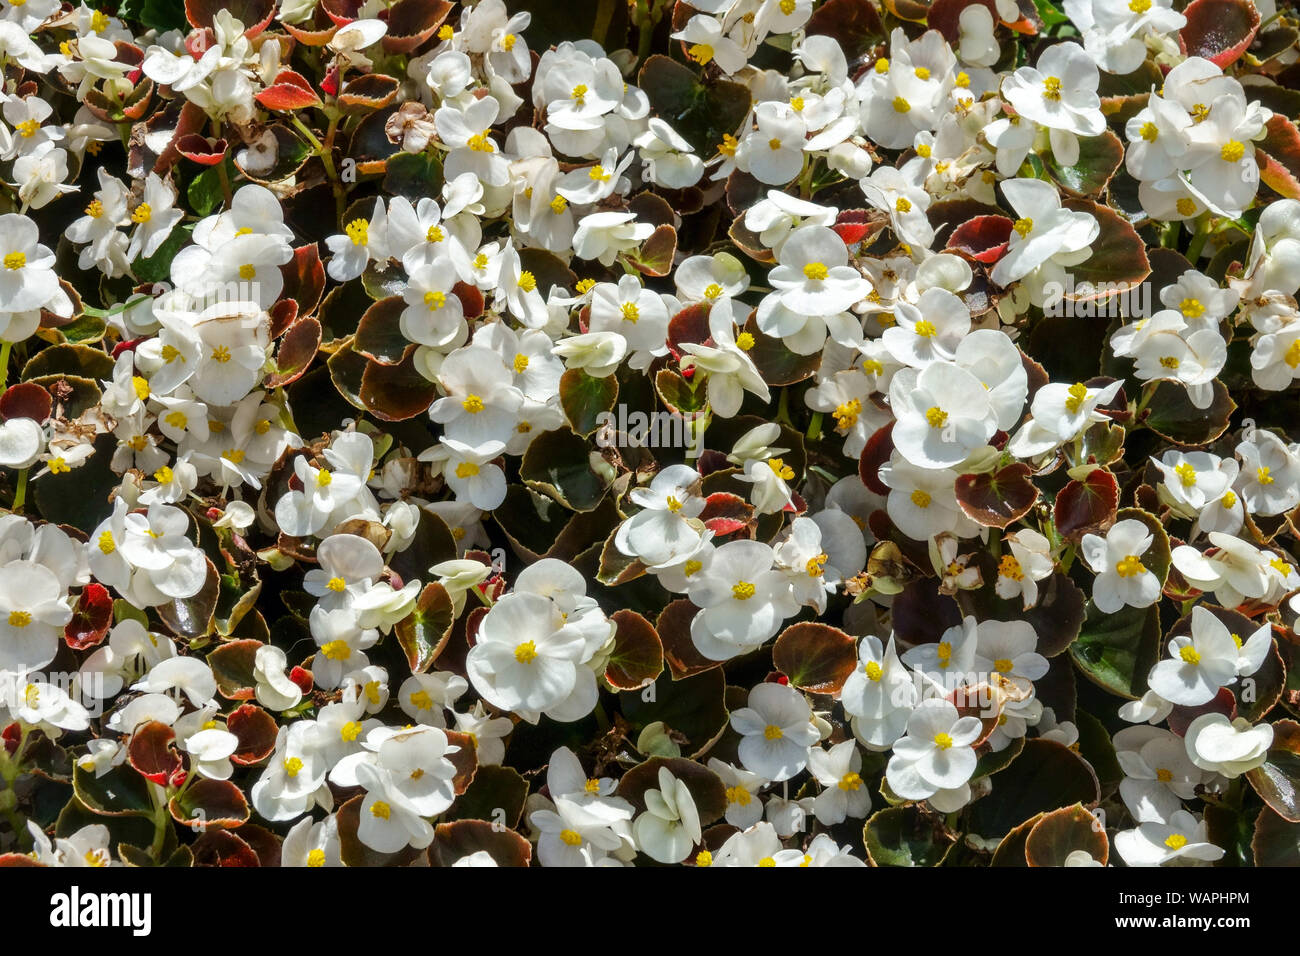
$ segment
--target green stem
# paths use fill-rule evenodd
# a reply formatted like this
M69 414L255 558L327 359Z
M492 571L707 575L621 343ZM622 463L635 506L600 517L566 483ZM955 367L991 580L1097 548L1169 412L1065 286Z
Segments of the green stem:
M1197 224L1195 232L1188 249L1188 260L1195 266L1201 256L1204 247L1210 235L1211 220L1208 214L1202 214Z
M810 423L806 432L806 438L810 441L815 441L821 438L824 417L824 413L818 411L813 413Z
M606 37L613 17L615 6L615 0L599 0L598 6L592 32L592 39L606 47Z
M291 114L291 121L294 125L304 136L308 141L315 153L320 154L323 152L323 145L307 125L295 114Z
M7 387L8 381L8 366L12 345L10 341L5 341L0 346L0 379L0 394L2 394Z
M11 509L15 513L20 512L25 501L29 470L28 468L24 468L19 471L18 483Z
M158 791L162 789L159 785L150 783L150 798L154 808L153 819L155 830L154 837L150 849L150 855L157 862L161 862L161 853L166 840L168 825L171 819L167 808L166 792L164 791L161 803L158 798Z

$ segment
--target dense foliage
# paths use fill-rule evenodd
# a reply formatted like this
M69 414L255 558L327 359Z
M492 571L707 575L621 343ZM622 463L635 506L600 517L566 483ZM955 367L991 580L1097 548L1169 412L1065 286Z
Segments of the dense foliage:
M695 865L1271 865L1300 863L1300 574L1296 569L1300 456L1294 409L1300 373L1300 29L1269 0L1063 0L615 0L131 0L93 5L0 1L0 505L0 865Z

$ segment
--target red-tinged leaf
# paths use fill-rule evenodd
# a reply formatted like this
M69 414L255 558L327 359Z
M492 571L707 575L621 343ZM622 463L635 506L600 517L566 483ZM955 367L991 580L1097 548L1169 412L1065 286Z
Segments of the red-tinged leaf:
M719 492L708 495L704 508L698 517L717 536L731 534L749 526L754 519L754 507L737 495L725 492Z
M382 41L383 48L391 53L409 54L434 35L452 10L454 4L446 0L399 0L388 10L388 31Z
M255 696L256 681L254 669L256 654L263 642L247 639L224 642L208 653L207 661L213 672L220 694L230 700L249 700Z
M847 60L851 62L876 44L886 40L886 33L875 5L869 0L828 0L815 10L805 26L805 32L810 35L825 35L834 38L842 49Z
M1291 719L1282 719L1273 723L1274 738L1267 753L1265 763L1247 773L1247 780L1264 801L1277 813L1289 822L1300 823L1300 724Z
M1275 113L1266 125L1266 136L1255 143L1261 166L1260 175L1264 183L1286 198L1300 199L1300 132L1294 122L1284 116Z
M321 0L320 7L336 25L341 26L351 22L359 17L361 8L364 4L364 0Z
M838 629L818 622L802 622L787 627L776 640L772 652L774 666L789 678L793 685L804 691L838 697L846 679L853 671L857 663L856 643L854 638Z
M362 75L350 80L337 98L338 105L348 112L369 112L381 109L391 104L396 98L401 84L397 78L383 74L372 73Z
M44 424L49 418L52 408L52 397L46 388L30 382L23 382L9 386L0 397L0 419L7 421L14 418L26 418L34 420L38 424Z
M463 819L436 825L434 842L430 850L430 858L435 866L451 867L456 861L480 851L488 854L499 867L528 867L532 857L532 846L527 839L512 830L504 829L489 820Z
M433 581L423 588L412 612L394 627L399 645L405 654L412 674L424 673L430 668L446 644L451 635L456 616L451 599L443 585Z
M319 349L322 337L322 330L319 321L314 318L306 318L295 323L281 339L276 354L276 371L267 377L266 382L267 387L274 388L284 386L300 378L308 369Z
M226 717L227 729L238 738L239 743L235 752L231 757L232 762L241 766L255 765L266 759L274 751L278 729L275 719L267 711L253 704L242 704Z
M221 162L225 155L228 147L227 141L223 138L215 139L203 136L197 133L192 133L176 139L175 147L182 156L198 164L205 166L214 166Z
M706 303L695 303L683 309L674 315L669 321L667 343L674 354L679 356L684 353L680 345L687 343L701 345L711 342L708 319L711 306Z
M258 103L270 110L288 111L321 105L321 101L315 90L305 78L295 71L286 69L281 71L270 85L256 95Z
M485 306L484 294L476 286L463 282L457 282L452 291L461 301L464 317L468 320L472 320L478 317L483 313Z
M579 435L589 435L599 427L615 406L618 393L617 379L612 375L602 378L594 378L581 369L569 369L564 372L559 387L561 406L572 429Z
M615 643L606 667L605 676L610 685L619 691L635 691L653 683L662 672L664 663L662 643L655 629L645 617L634 611L622 609L611 614L611 619L616 625Z
M1259 28L1261 21L1260 13L1250 0L1194 0L1183 10L1187 21L1179 33L1180 46L1185 55L1204 57L1222 68L1228 67L1244 54Z
M249 820L250 812L249 805L241 789L229 780L204 778L195 782L186 790L169 801L168 810L176 822L204 833L210 828L232 829L240 826Z
M244 35L250 37L255 36L265 30L273 19L276 8L276 0L184 0L185 13L190 24L196 28L210 28L214 26L217 13L224 9L229 11L245 28Z
M291 299L281 299L268 310L270 321L270 334L273 339L281 336L293 325L298 316L298 303Z
M1167 718L1168 728L1180 737L1185 735L1192 722L1200 716L1215 713L1226 716L1230 721L1237 716L1236 699L1230 688L1222 687L1211 701L1197 706L1175 705Z
M879 429L870 437L865 445L859 461L859 476L868 489L879 495L888 495L890 490L879 478L879 468L889 461L894 449L892 438L893 421L891 423Z
M191 846L194 857L194 866L215 867L261 867L261 862L257 854L247 842L228 830L214 827L205 830ZM359 796L355 801L359 804L361 799Z
M1090 248L1091 254L1089 259L1071 268L1074 279L1074 290L1065 292L1068 299L1079 300L1111 296L1114 292L1137 287L1152 272L1144 241L1138 234L1134 226L1109 207L1085 199L1073 199L1062 202L1063 207L1073 211L1087 212L1098 221L1099 235Z
M400 363L407 353L415 350L415 345L402 334L400 326L400 317L406 306L402 296L390 296L377 301L362 315L353 344L353 350L382 365L395 365Z
M1109 843L1104 825L1098 817L1084 808L1082 804L1077 804L1043 814L1033 826L1025 842L1026 859L1030 867L1062 867L1072 852L1082 850L1103 866L1107 864L1109 856Z
M174 745L175 733L172 728L158 721L151 721L135 729L128 746L128 760L132 767L149 781L161 785L166 785L175 773L182 769L182 761Z
M105 638L113 622L113 600L108 590L98 583L90 582L83 590L74 609L73 616L65 627L65 641L73 650L84 650L99 645Z
M720 666L721 662L705 658L695 646L690 635L690 624L699 608L685 598L671 601L660 614L655 623L655 628L663 645L665 660L669 667L674 682Z
M980 474L967 474L959 476L955 484L957 501L968 517L985 527L1005 528L1028 513L1037 501L1038 491L1030 479L1031 471L1029 466L1020 462L1014 462L995 472Z
M947 249L967 256L986 265L994 264L1005 253L1013 226L1011 218L998 215L980 215L958 225L948 240Z
M359 396L365 408L383 421L401 421L413 418L428 409L437 396L436 385L423 376L416 367L413 352L396 365L383 365L369 360L361 377Z
M929 27L939 31L949 43L955 46L960 42L960 14L968 6L981 4L988 9L995 25L1000 19L995 0L935 0L930 5L926 22Z
M887 219L874 210L856 209L841 211L837 216L832 228L846 245L850 247L879 233L887 223Z
M1054 519L1057 531L1063 536L1076 542L1087 532L1096 532L1113 520L1118 502L1118 486L1115 476L1108 470L1100 467L1095 469L1083 480L1070 480L1057 495L1054 510Z
M313 314L319 305L325 289L325 270L320 258L318 244L312 243L294 249L293 259L280 267L284 281L282 297L296 301L298 305L298 314L305 317Z
M668 275L672 268L677 246L677 233L672 225L664 224L657 227L638 252L630 257L631 262L638 271L647 276L658 277Z

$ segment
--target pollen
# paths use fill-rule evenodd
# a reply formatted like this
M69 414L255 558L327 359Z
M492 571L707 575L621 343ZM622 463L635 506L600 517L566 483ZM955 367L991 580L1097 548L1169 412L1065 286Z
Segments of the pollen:
M1174 470L1184 486L1189 488L1195 485L1197 481L1197 474L1195 469L1190 463L1184 462L1177 466Z
M777 740L783 738L783 732L781 727L773 724L770 724L765 727L764 734L765 739L770 740Z
M1088 387L1082 383L1074 383L1067 391L1068 396L1064 404L1067 411L1071 414L1077 414L1087 398Z
M911 111L911 105L903 96L896 96L892 103L893 109L898 113L905 114Z
M446 301L446 294L437 290L430 290L425 293L423 297L424 303L429 310L435 311L443 307Z
M256 267L250 263L240 264L238 272L241 280L250 281L256 278Z
M137 398L142 401L148 399L151 393L148 381L144 378L140 376L134 376L132 379L132 385L133 391Z
M445 232L437 225L431 225L426 232L426 241L430 243L439 243L445 239Z
M955 86L965 89L970 87L970 75L964 71L960 71L955 80Z
M115 542L111 531L106 530L99 535L97 541L97 545L100 551L105 555L112 554L116 549Z
M517 41L517 36L514 34L508 33L503 35L501 42L503 50L508 51L512 50Z
M24 628L30 624L32 620L32 616L29 612L18 610L9 612L8 622L11 627L20 628Z
M809 262L803 268L803 273L807 279L814 281L821 281L827 278L828 274L828 269L824 263L818 262Z
M936 335L937 329L933 322L924 319L916 323L914 330L915 334L923 338L931 338Z
M882 57L876 61L873 68L876 73L882 75L887 73L889 69L889 59Z
M356 219L349 223L344 230L346 234L354 246L363 246L368 244L368 239L369 221L362 219Z
M724 134L722 142L717 148L719 153L728 157L733 157L737 149L739 142L737 138L729 134Z
M790 107L796 112L801 112L805 106L805 101L803 97L795 96L790 101Z
M675 513L681 510L683 506L683 502L673 495L668 495L666 498L666 506L669 511Z
M838 781L838 787L840 790L857 792L861 788L863 783L859 774L855 772L848 772Z
M1126 556L1117 562L1115 570L1120 576L1125 578L1135 576L1143 573L1147 570L1138 556L1130 554Z
M1019 218L1014 224L1014 230L1022 239L1027 238L1034 228L1034 223L1032 218Z
M998 571L999 577L1005 577L1014 581L1021 581L1023 578L1023 570L1021 565L1014 555L1010 554L1002 555L999 564Z
M1166 768L1160 768L1156 770L1156 777L1160 782L1167 783L1173 780L1173 773Z
M714 51L713 47L707 44L693 44L687 51L687 56L692 60L702 65L709 63L714 57Z
M942 428L947 424L948 418L948 413L944 411L937 406L934 406L927 410L925 416L928 424L934 428Z
M704 565L700 560L691 559L686 562L683 568L684 574L688 577L692 576L700 571Z
M1059 101L1061 98L1061 81L1060 77L1050 76L1044 79L1044 99L1051 101Z
M895 210L901 214L905 214L911 211L912 205L908 199L901 196L897 198L895 205Z
M527 640L517 645L514 651L514 656L517 662L523 664L528 663L538 657L535 642L531 640Z
M465 480L476 476L481 472L479 467L476 463L465 461L456 466L455 473L458 478Z
M351 650L348 644L342 640L335 640L325 644L320 650L328 660L339 661L347 660L351 655Z
M924 509L929 507L932 502L932 498L929 493L921 489L916 489L910 494L910 499L915 506Z
M635 302L623 302L620 307L620 313L623 320L631 323L636 324L639 318L639 309Z
M152 209L149 203L143 202L136 207L131 216L132 223L143 224L150 222L152 218Z
M329 579L327 583L327 589L335 593L340 593L346 590L346 582L342 577L334 576Z
M363 729L362 723L356 721L349 721L342 725L340 729L340 737L343 742L353 742L359 737Z
M755 346L755 338L749 331L742 331L736 338L736 346L743 351L749 351Z
M15 251L5 255L3 261L5 268L11 270L17 270L23 268L26 264L26 257L24 253L20 251Z
M1190 217L1196 214L1197 210L1195 202L1191 199L1187 197L1181 197L1175 204L1176 209L1179 214L1185 217Z
M569 846L574 847L580 846L583 842L583 838L578 832L571 829L563 829L560 835L562 842Z
M994 661L993 668L994 671L1001 674L1010 674L1014 669L1014 663L1011 659L1001 658Z
M782 144L782 140L778 137L773 137L768 142L769 150L775 151L781 148Z
M953 744L952 737L947 733L942 732L935 735L933 739L936 746L941 750L948 750Z
M952 652L952 646L950 642L946 641L941 641L936 648L937 659L941 666L946 668L951 660Z
M1256 478L1258 483L1262 485L1268 485L1274 483L1275 479L1270 475L1271 469L1267 466L1259 466L1256 470Z
M878 682L882 679L883 673L883 668L878 662L870 661L864 665L864 671L869 680L874 682Z
M558 194L554 196L549 205L553 213L557 214L562 214L568 208L568 201L562 196Z
M231 448L222 453L222 457L235 464L239 464L243 462L245 455L243 450L235 448Z
M389 804L383 801L376 801L371 808L371 813L374 817L386 820L390 819L391 811Z
M480 396L471 393L462 400L462 406L465 411L470 414L477 414L483 411L485 407L483 400Z
M753 583L745 581L738 581L732 588L733 597L737 600L745 601L751 598L756 594L756 589Z
M60 456L50 458L48 462L50 473L57 474L68 473L71 469L64 458Z
M104 209L102 202L96 199L87 206L84 211L87 216L91 218L97 219L102 216Z
M1229 489L1223 496L1221 500L1222 506L1226 509L1233 509L1237 502L1237 495Z
M831 415L836 422L836 428L842 432L846 432L856 424L860 415L862 407L860 400L855 398L837 406Z
M795 0L780 0L778 5L783 15L788 16L793 14L797 5Z
M495 152L495 147L489 136L489 131L484 130L468 138L466 144L469 149L476 152L489 153Z
M795 477L793 469L788 465L780 457L773 457L768 462L769 467L777 477L785 481L790 481Z
M516 374L521 374L525 372L529 366L530 362L529 357L522 353L517 353L513 361L513 369Z
M725 795L728 803L733 803L743 807L748 805L752 800L752 796L748 790L742 786L738 785L726 788Z
M438 37L440 41L445 42L450 41L454 36L454 28L449 24L444 24L438 31Z
M430 710L433 706L433 701L429 693L426 690L422 689L415 692L410 695L410 701L412 705L421 710Z
M576 84L571 91L571 97L581 109L585 105L585 96L588 91L588 87L584 84Z
M326 862L326 855L324 849L316 848L311 851L308 855L307 862L307 867L317 868L324 867Z
M225 363L231 360L231 353L229 348L224 345L218 345L211 352L211 359L219 363Z
M1130 0L1128 7L1134 13L1141 14L1146 12L1152 7L1152 0Z
M805 565L805 570L808 576L813 578L820 577L824 572L825 563L828 561L828 557L825 553L821 553L816 556L808 560Z
M296 756L285 759L283 764L285 772L291 779L296 777L304 765L302 760Z
M1180 850L1186 845L1188 841L1187 837L1181 834L1175 833L1166 838L1164 844L1172 850Z
M518 286L526 293L530 293L536 290L537 284L535 276L531 271L522 271L518 279Z
M1175 356L1163 356L1158 360L1161 367L1171 370L1175 370L1179 368L1180 364L1180 360Z
M154 479L161 484L170 484L174 478L174 471L168 466L163 466L154 472Z
M1283 357L1284 362L1291 368L1294 369L1300 366L1300 339L1296 339L1288 348Z
M1141 126L1140 135L1145 142L1155 142L1158 137L1158 129L1153 122L1148 121Z
M1221 147L1220 154L1222 160L1229 163L1236 163L1240 161L1244 155L1245 151L1244 144L1236 140L1230 140Z
M174 428L183 429L187 426L188 420L187 416L183 413L179 411L172 411L163 420Z

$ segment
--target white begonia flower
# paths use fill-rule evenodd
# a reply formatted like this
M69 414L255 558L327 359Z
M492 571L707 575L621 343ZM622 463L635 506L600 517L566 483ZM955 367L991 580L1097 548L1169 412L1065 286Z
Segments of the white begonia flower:
M793 312L807 316L827 317L843 312L866 295L871 287L857 270L847 265L848 249L837 233L823 226L807 225L795 230L782 245L777 266L769 274L769 281L779 295L781 303Z
M1190 636L1182 635L1174 637L1168 643L1169 659L1161 660L1153 666L1148 679L1151 689L1170 702L1187 706L1198 706L1213 700L1220 688L1234 683L1239 671L1240 647L1218 617L1199 604L1192 611ZM1265 647L1264 642L1271 640L1271 628L1267 625L1262 629L1263 642L1257 642L1255 647Z
M919 644L904 653L901 661L947 692L970 681L974 672L979 636L979 626L973 616L967 615L960 624L947 628L940 636L938 641Z
M742 539L728 542L715 550L707 567L690 579L689 598L700 610L691 621L691 638L697 649L710 660L727 660L757 647L775 635L784 620L796 614L799 606L786 575L774 567L774 551L763 542Z
M694 846L699 843L702 837L699 815L693 798L685 783L676 777L665 767L660 767L658 773L658 789L648 789L644 795L646 810L633 821L632 832L641 851L660 863L671 864L685 860Z
M695 185L703 174L704 162L695 154L692 146L676 131L661 119L653 117L648 120L648 130L635 141L646 167L646 176L657 185L670 189L682 189Z
M449 709L468 687L466 680L458 675L436 672L434 673L414 674L405 680L399 689L397 699L400 707L407 716L418 723L445 729L446 723L444 709Z
M601 265L612 265L617 256L638 246L654 232L653 224L638 222L635 214L630 212L595 212L584 216L579 222L573 237L573 246L575 254L582 259L599 261Z
M878 637L866 636L859 642L858 655L860 663L845 681L841 693L841 701L845 710L852 718L853 734L873 751L885 751L904 733L908 717L918 698L916 683L898 658L893 635L884 647Z
M494 717L485 710L483 701L476 701L474 707L467 713L454 713L455 729L459 732L469 734L475 743L475 756L479 766L500 765L504 760L506 748L504 740L513 730L514 722L508 717Z
M816 798L813 809L818 821L827 826L842 822L848 817L865 818L871 809L871 795L860 775L862 758L855 741L850 738L825 750L814 746L809 752L808 765L810 771L824 789Z
M195 707L202 707L212 701L217 691L217 685L212 670L205 661L192 657L177 656L164 659L151 667L143 679L132 685L131 689L154 693L164 693L172 689L182 693Z
M957 473L950 469L936 469L915 465L896 455L891 461L880 469L879 479L891 489L886 502L886 511L896 526L909 537L922 541L944 532L952 532L961 537L969 537L977 532L977 526L966 516L957 503L955 488Z
M758 793L769 783L762 775L733 766L715 757L710 757L707 766L723 781L727 803L724 818L727 823L743 830L759 822L763 818L764 805Z
M1200 715L1188 725L1184 738L1187 755L1196 766L1233 779L1263 764L1274 737L1274 726L1265 722L1252 726L1249 720L1239 716L1231 721L1226 715L1215 712Z
M1128 866L1160 866L1173 861L1192 865L1217 861L1224 856L1224 849L1210 842L1205 821L1199 821L1187 810L1177 810L1167 822L1142 822L1137 828L1118 832L1113 839L1115 848Z
M90 725L90 715L86 708L72 698L63 687L40 680L31 680L24 685L16 700L6 702L12 718L32 726L41 728L51 739L58 739L62 730L77 732L87 730Z
M767 682L756 685L749 693L746 706L731 713L730 724L742 737L737 752L744 768L775 782L787 780L799 773L807 766L810 747L818 741L820 734L812 720L812 712L805 697L794 688L778 683Z
M1031 302L1041 305L1060 298L1060 292L1049 298L1046 287L1050 284L1060 290L1065 288L1066 269L1086 260L1091 254L1091 246L1101 231L1097 220L1088 213L1063 208L1056 187L1040 180L1014 179L1005 182L1002 187L1005 196L1017 215L1006 252L997 262L989 276L998 285L1007 286L1016 281L1025 281L1030 286ZM1054 50L1070 44L1059 44Z
M1154 539L1146 525L1135 519L1126 519L1113 524L1104 538L1091 534L1084 535L1080 545L1080 554L1096 575L1093 586L1092 599L1098 609L1107 614L1114 613L1126 606L1142 608L1152 605L1160 597L1161 587L1158 577L1142 563L1141 558L1150 548Z
M12 417L0 423L0 467L18 470L31 467L39 458L46 445L44 430L35 420L23 417Z
M688 465L670 465L655 476L648 488L634 488L630 494L631 500L643 509L619 526L614 540L615 546L623 553L635 557L651 569L670 567L689 557L700 549L701 542L711 536L695 519L705 507L705 500L690 489L697 487L701 479L700 474Z
M1181 545L1172 550L1172 564L1189 584L1200 590L1214 593L1217 603L1226 608L1235 608L1248 599L1262 598L1269 590L1268 568L1271 555L1232 535L1221 532L1210 532L1207 537L1213 553L1203 553L1193 546Z
M239 739L233 733L217 728L202 730L189 736L179 745L193 757L193 769L204 777L221 780L228 780L233 773L233 766L230 757L239 748Z
M973 747L981 734L982 726L979 718L971 716L960 717L955 706L947 700L930 698L921 702L909 717L905 736L894 743L892 755L886 769L886 781L893 792L904 799L915 800L929 799L939 792L958 790L968 784L977 762Z
M1060 383L1050 383L1041 387L1035 394L1030 409L1031 417L1011 438L1006 447L1009 452L1019 458L1034 458L1043 455L1072 440L1091 425L1109 419L1096 408L1113 400L1123 383L1117 380L1102 388L1090 387L1081 382L1068 386Z
M309 817L305 817L293 826L285 836L281 848L281 865L293 867L339 867L344 865L341 858L341 844L338 833L336 816L327 816L324 820L314 821Z
M255 695L259 703L271 711L285 711L297 706L303 696L302 690L287 674L287 658L283 650L271 644L265 644L257 649L254 660Z
M897 420L892 435L896 450L910 463L924 468L941 469L957 466L979 448L984 446L997 429L997 418L989 398L989 390L972 374L959 366L943 362L932 362L920 370L902 369L892 379L890 389L890 403Z
M1097 89L1100 78L1096 62L1077 43L1063 42L1048 47L1039 58L1036 68L1023 66L1002 82L1002 94L1018 114L1048 128L1055 159L1063 165L1072 165L1078 161L1079 151L1077 136L1099 136L1106 126Z
M1004 601L1022 597L1024 610L1034 607L1038 601L1038 582L1051 576L1055 566L1052 556L1050 543L1041 533L1029 528L1022 528L1004 537L1003 542L1007 549L999 560L995 591Z
M745 391L755 395L765 403L771 398L768 385L747 353L755 344L754 336L747 332L735 333L735 318L739 307L731 298L721 298L710 307L709 326L714 345L709 346L686 342L681 346L685 353L680 361L683 369L704 370L707 374L709 403L715 415L725 418L733 417L739 412Z

